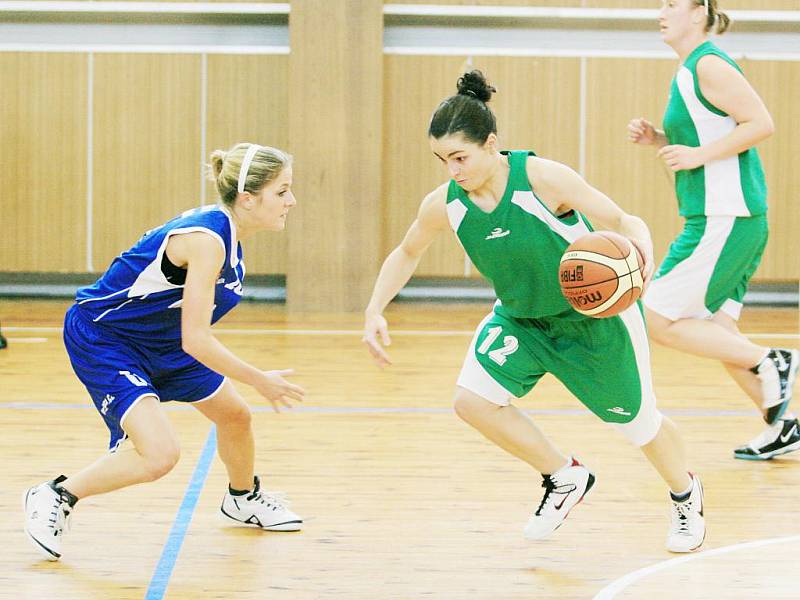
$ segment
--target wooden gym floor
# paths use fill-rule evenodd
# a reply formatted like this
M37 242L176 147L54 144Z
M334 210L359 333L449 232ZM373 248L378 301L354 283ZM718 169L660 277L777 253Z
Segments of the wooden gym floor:
M105 452L108 432L70 368L58 330L67 301L0 301L0 321L11 346L0 355L0 599L115 599L389 599L676 598L799 598L796 575L800 562L800 527L797 523L800 452L762 464L733 460L731 451L762 429L753 407L716 363L653 347L653 367L660 408L677 422L686 440L692 467L704 478L709 535L702 552L675 558L663 549L670 511L665 487L638 450L582 408L558 382L548 377L520 403L563 450L579 457L598 475L595 489L551 538L537 543L523 540L522 528L541 498L540 476L492 445L454 416L449 399L472 330L490 306L394 305L387 312L394 335L390 352L395 364L383 372L373 365L360 340L360 315L287 316L282 306L245 303L217 327L219 338L243 358L266 369L291 367L308 394L305 406L277 415L246 386L238 386L253 407L258 469L267 488L285 490L306 523L303 532L282 534L227 527L218 517L218 507L227 482L222 464L213 454L210 424L193 409L168 404L169 414L183 442L180 464L163 480L80 501L63 544L64 557L57 563L41 561L22 533L21 495L26 488L58 474L73 472ZM798 347L797 310L746 308L741 328L761 344Z

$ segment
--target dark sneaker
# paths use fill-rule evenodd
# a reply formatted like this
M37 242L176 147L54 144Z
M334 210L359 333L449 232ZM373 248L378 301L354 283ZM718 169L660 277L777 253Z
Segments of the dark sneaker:
M738 459L751 460L768 460L776 456L788 453L800 449L800 422L796 419L780 419L747 444L734 450L734 457Z

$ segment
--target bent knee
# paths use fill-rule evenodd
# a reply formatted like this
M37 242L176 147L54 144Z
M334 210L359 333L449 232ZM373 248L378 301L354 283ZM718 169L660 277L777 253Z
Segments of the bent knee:
M454 400L454 409L456 413L460 418L468 423L480 418L490 412L493 412L502 407L467 391L459 389L456 393Z
M230 424L240 427L245 427L249 428L251 426L252 418L252 414L248 405L243 401L238 404L236 408L231 411L227 419Z
M164 448L158 454L144 457L147 475L149 481L154 481L163 477L173 469L179 460L180 456L180 450L176 443L168 448Z

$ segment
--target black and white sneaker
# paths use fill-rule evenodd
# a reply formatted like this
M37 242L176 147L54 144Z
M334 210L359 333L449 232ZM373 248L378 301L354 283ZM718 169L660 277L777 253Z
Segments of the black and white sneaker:
M530 518L524 530L524 536L529 539L543 539L560 527L568 515L571 509L581 501L594 485L595 476L583 465L572 457L570 464L549 475L543 475L543 481L542 485L545 489L545 493L537 510Z
M260 479L255 476L254 489L243 495L234 495L228 491L223 499L220 512L226 517L240 524L257 527L272 531L299 531L302 527L302 519L288 508L288 501L278 492L267 492L260 489Z
M734 458L748 460L768 460L776 456L788 453L800 449L800 422L795 418L789 419L780 419L747 444L734 450Z
M757 375L761 383L762 395L762 406L764 410L764 420L770 425L774 424L785 412L792 397L794 384L797 376L798 366L800 362L800 353L796 350L781 349L773 348L761 362L751 370Z
M703 488L699 478L695 475L690 473L692 480L692 487L688 497L677 501L671 493L670 498L672 507L670 528L668 534L666 546L669 552L682 553L692 552L701 546L705 538L706 532L704 516L704 507Z
M23 495L23 505L26 517L25 526L25 532L37 551L48 560L57 561L61 556L61 542L64 531L68 529L70 516L77 498L57 485L67 479L62 475L52 481L42 483L27 490Z

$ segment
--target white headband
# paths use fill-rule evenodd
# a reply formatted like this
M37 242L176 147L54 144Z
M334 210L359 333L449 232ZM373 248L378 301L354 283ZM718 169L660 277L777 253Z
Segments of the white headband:
M705 14L707 16L709 16L709 0L704 0L704 4Z
M242 162L240 169L237 188L239 193L243 193L245 190L245 184L250 165L255 155L262 147L262 146L255 144L251 144L246 153Z

